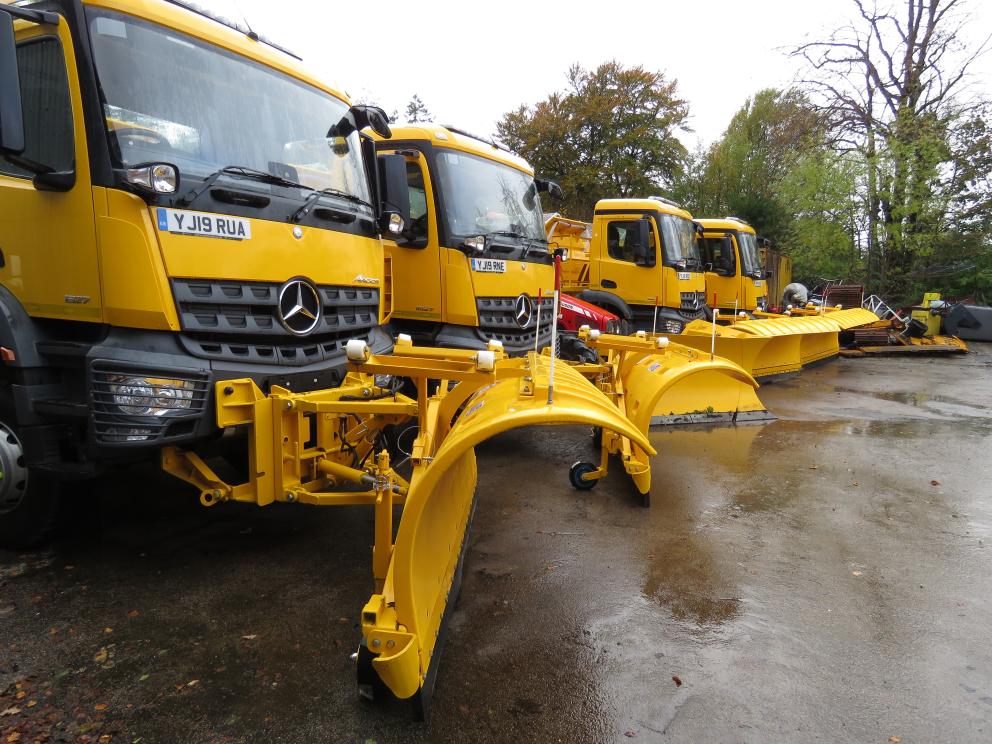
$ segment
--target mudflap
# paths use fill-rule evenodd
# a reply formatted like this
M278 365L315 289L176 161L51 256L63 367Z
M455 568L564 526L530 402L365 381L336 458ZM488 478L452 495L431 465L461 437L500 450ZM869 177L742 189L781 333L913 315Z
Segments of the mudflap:
M649 457L655 453L644 431L637 429L607 396L571 367L559 360L554 368L553 391L549 397L550 359L533 353L522 359L498 359L493 376L463 376L454 387L442 383L431 397L422 399L421 428L412 456L413 471L384 582L362 609L362 632L373 670L396 698L412 698L415 716L427 716L440 659L445 627L457 597L475 502L476 477L475 445L502 432L524 426L574 424L602 427L605 435L621 437ZM400 370L398 363L380 364L374 355L365 366L373 371ZM398 349L410 365L421 363L414 358L415 350ZM452 369L447 379L458 379Z

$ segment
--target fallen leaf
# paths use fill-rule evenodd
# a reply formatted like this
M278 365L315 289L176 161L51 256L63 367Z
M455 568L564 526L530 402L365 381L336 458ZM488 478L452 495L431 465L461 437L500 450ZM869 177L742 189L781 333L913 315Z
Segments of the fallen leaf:
M941 481L933 479L935 480L931 480L930 483L933 486L938 486L942 484L939 482Z
M9 744L16 742L21 738L21 734L18 732L11 732L6 739L6 741Z
M677 685L675 686L680 687L682 685L682 681L679 676L675 675L672 675L672 681Z
M897 736L891 736L889 737L889 741L893 744L899 744L900 741L901 743L901 738Z
M101 742L110 742L112 738L113 737L109 734L104 734L99 737L98 741Z
M20 700L26 697L26 692L22 691L18 691L15 696L16 699Z
M196 686L199 682L199 680L198 679L194 679L189 682L188 682L186 686L188 687L192 687Z
M93 656L93 661L97 663L103 663L107 661L108 656L108 652L106 647L101 647L99 651Z
M103 703L98 703L94 705L94 710L99 711L103 711L107 709L107 704Z
M856 577L861 576L863 572L859 571L852 571L852 575Z
M113 632L113 628L109 627L105 627L104 629L104 633L109 634Z
M859 486L859 482L858 481L854 481L852 484L853 487L857 487Z
M4 717L18 714L22 711L16 707L10 707L0 712L0 717Z
M142 674L139 678L139 682L147 680L150 676L148 673L144 673L146 674Z
M248 635L243 635L242 638L244 640L254 640L258 637L257 634L250 634Z
M37 701L33 700L32 700L27 703L27 708L31 708L37 705Z
M127 613L127 617L133 619L133 618L137 618L140 614L139 610L133 609L135 610L132 610Z

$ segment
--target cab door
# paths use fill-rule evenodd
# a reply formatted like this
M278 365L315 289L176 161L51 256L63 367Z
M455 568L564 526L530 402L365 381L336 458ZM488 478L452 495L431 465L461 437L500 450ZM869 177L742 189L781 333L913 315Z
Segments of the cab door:
M716 294L716 306L720 308L733 308L736 302L739 307L744 298L742 291L739 255L736 241L731 234L722 233L720 234L705 234L701 244L705 272L707 303L712 305Z
M410 197L410 223L399 240L385 242L386 252L392 263L394 302L393 317L440 322L444 311L441 287L441 273L437 218L430 176L425 157L417 151L404 150Z
M14 294L31 316L99 322L103 320L93 200L80 93L70 34L63 18L58 25L15 22L16 56L20 86L26 146L21 157L75 177L62 184L41 182L31 171L0 155L0 283Z
M594 225L593 243L599 246L597 266L592 273L591 288L611 292L632 305L654 305L658 298L664 297L664 288L662 284L661 257L659 253L660 242L654 220L635 214L597 218ZM648 256L638 256L634 250L633 239L638 233L638 223L648 222Z

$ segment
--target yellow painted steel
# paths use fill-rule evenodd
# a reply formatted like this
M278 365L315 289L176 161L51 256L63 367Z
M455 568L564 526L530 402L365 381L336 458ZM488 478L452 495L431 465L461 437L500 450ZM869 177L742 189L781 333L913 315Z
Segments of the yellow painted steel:
M239 427L248 431L249 480L242 484L226 484L196 453L166 447L162 457L162 468L199 488L204 506L232 500L264 505L279 501L322 505L365 504L374 506L376 527L373 553L375 592L362 610L362 631L374 671L396 697L409 698L421 690L434 662L437 639L451 594L456 587L474 501L476 478L474 445L511 428L535 425L581 424L602 427L642 492L650 489L650 457L656 454L647 437L647 427L635 425L613 399L588 381L579 369L557 360L552 374L552 359L532 352L525 358L508 359L496 348L483 352L418 348L401 339L392 356L372 356L366 348L339 389L297 394L277 387L265 396L250 379L223 381L216 386L217 423L222 428ZM412 473L408 482L395 473L385 452L376 445L384 427L415 418L419 429L410 458ZM375 375L403 374L415 382L417 399L374 386ZM394 544L392 537L392 505L404 506ZM430 380L438 381L433 395L428 393Z
M646 433L651 425L758 420L773 418L757 396L758 383L747 371L730 360L693 349L664 337L641 333L631 336L598 335L584 329L579 334L589 345L606 354L607 362L613 369L612 376L598 378L602 387L615 386L613 390L628 417L638 429Z
M798 334L764 336L751 333L734 325L718 325L715 329L715 351L718 356L731 360L759 380L799 373L801 369L800 338ZM678 343L707 353L713 346L712 336L714 332L713 323L706 321L699 320L689 323L678 337Z

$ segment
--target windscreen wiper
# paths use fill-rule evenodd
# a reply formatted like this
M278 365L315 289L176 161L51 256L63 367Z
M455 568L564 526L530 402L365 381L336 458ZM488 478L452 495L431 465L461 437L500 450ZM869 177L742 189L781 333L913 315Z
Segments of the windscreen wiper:
M293 188L310 189L301 184L268 172L244 166L231 165L221 168L209 175L198 190L187 193L179 202L183 206L189 206L215 183L220 177L225 175L268 184Z
M323 189L313 190L306 198L303 205L293 212L289 219L294 222L299 222L309 213L313 206L322 195L332 196L353 203L373 208L369 202L357 196L338 189L328 187Z

